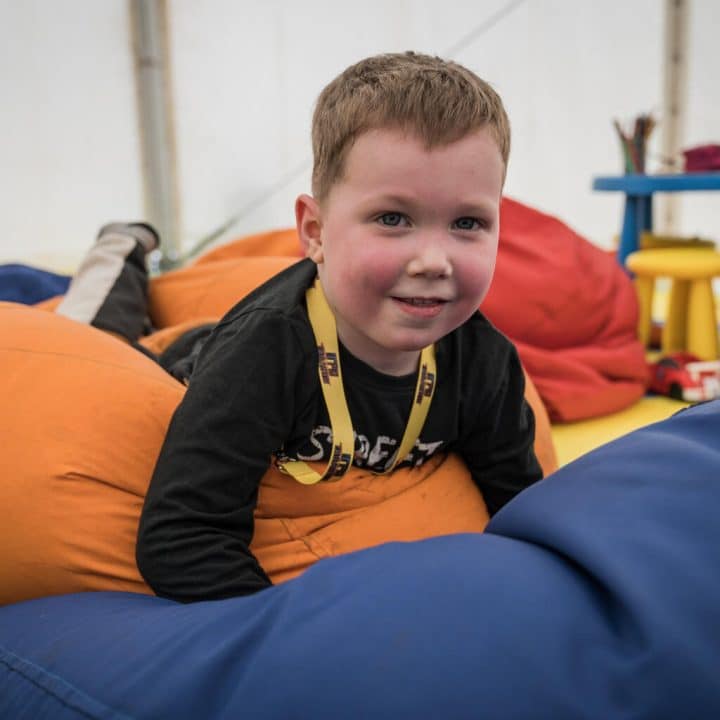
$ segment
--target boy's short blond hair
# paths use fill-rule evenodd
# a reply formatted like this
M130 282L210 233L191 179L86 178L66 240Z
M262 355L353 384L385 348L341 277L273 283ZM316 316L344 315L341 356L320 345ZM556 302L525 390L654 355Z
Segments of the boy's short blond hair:
M372 129L398 129L416 136L430 149L451 143L481 128L488 128L496 141L506 167L510 146L510 124L501 99L489 84L461 65L435 57L412 52L379 55L365 59L349 67L324 88L317 101L312 122L312 140L314 159L312 188L315 198L321 202L326 199L333 184L342 177L347 155L357 137Z

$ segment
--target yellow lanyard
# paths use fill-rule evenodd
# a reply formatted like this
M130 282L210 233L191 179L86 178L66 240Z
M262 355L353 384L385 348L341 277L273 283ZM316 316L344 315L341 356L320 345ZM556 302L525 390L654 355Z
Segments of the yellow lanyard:
M333 447L327 466L321 475L303 461L286 461L277 463L278 467L301 483L310 485L325 479L339 480L347 471L353 462L355 439L342 381L336 325L334 315L330 309L319 281L317 278L313 285L305 292L309 318L316 339L318 354L318 373L323 394L330 418ZM422 350L411 411L401 443L390 464L382 474L389 473L412 449L425 421L435 388L437 375L434 346L430 345Z

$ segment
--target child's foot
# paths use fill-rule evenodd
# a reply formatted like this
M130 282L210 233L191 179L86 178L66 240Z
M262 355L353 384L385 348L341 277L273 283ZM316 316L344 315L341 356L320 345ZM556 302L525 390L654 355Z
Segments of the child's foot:
M100 229L98 233L97 240L101 239L106 235L112 233L118 233L131 236L142 245L146 254L151 252L159 246L160 240L159 235L153 226L148 223L142 222L117 222L107 224Z

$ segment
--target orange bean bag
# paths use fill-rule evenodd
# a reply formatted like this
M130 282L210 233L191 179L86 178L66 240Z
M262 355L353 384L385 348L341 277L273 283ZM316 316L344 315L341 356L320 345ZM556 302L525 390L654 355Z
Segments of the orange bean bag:
M185 389L145 356L109 335L57 315L4 302L0 306L0 373L4 411L0 419L0 435L3 439L0 505L5 511L0 528L0 605L52 594L99 590L150 592L137 571L134 551L137 526L146 489L171 416ZM404 468L382 480L357 469L340 482L306 487L271 468L262 481L257 512L257 529L252 547L275 583L293 577L321 557L326 557L392 540L410 540L461 531L482 531L488 519L485 506L461 461L439 457L418 469Z
M0 306L0 374L5 411L0 420L4 448L0 465L0 506L6 510L0 533L0 605L53 594L98 590L150 592L137 571L134 552L137 527L145 492L170 419L185 389L143 355L113 337L57 315L4 302ZM252 548L275 583L295 576L319 559L393 540L411 540L454 532L481 531L488 520L485 506L460 459L439 456L419 468L402 468L379 480L365 471L353 469L342 481L306 487L271 468L261 483Z
M274 583L292 579L320 559L339 555L391 541L409 541L462 532L482 532L489 519L485 504L462 461L456 456L436 455L418 468L401 468L386 476L378 477L367 471L353 468L339 481L305 486L272 467L261 482L255 517L255 530L251 549Z
M299 257L269 256L222 258L213 262L201 262L151 279L149 290L149 314L154 326L160 329L212 316L219 319L243 297L271 277L300 259Z
M170 418L183 394L183 387L145 356L109 335L60 316L19 305L1 303L0 308L0 377L3 411L0 415L0 507L4 508L0 530L0 604L52 594L107 589L149 593L134 563L134 548L139 516L147 486Z
M283 228L241 237L223 244L204 253L195 260L195 265L241 257L274 256L288 256L298 259L305 256L305 251L302 247L295 228Z

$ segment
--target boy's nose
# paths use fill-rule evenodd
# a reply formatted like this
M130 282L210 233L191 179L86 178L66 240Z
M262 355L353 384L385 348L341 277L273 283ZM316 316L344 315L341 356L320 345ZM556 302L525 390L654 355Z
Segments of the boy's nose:
M423 276L437 278L451 277L452 273L452 265L446 252L440 243L434 242L426 242L419 245L415 253L407 265L407 273L412 276Z

